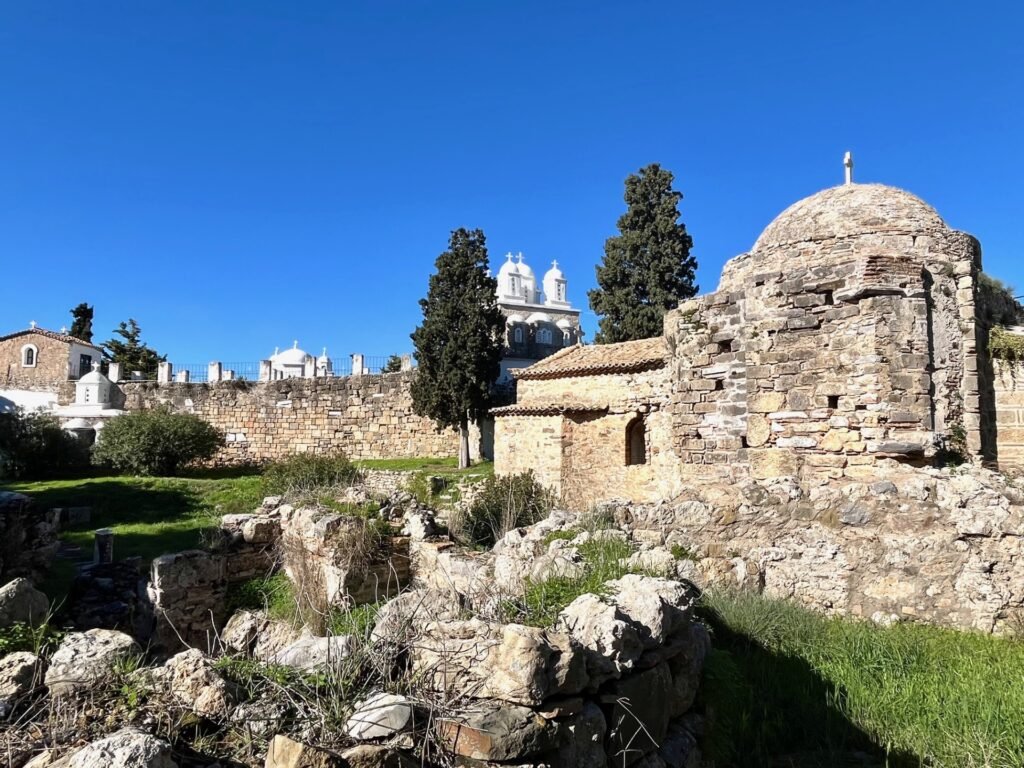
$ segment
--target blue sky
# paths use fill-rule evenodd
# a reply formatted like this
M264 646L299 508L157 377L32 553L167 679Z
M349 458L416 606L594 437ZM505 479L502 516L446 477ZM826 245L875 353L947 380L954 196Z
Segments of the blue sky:
M747 249L776 214L798 198L842 181L842 154L854 151L857 179L903 186L933 204L951 225L981 238L986 270L1024 290L1024 65L1020 39L1024 13L1017 4L932 2L784 3L596 2L141 2L2 2L0 17L0 332L26 326L30 319L52 329L70 321L67 309L85 299L96 306L97 339L105 340L120 319L136 317L149 343L178 363L257 360L296 338L310 352L327 346L332 356L407 352L432 264L454 227L482 227L495 265L507 250L522 251L539 273L556 257L568 276L570 300L584 307L604 245L623 209L623 178L655 161L675 172L683 219L694 239L702 291L714 289L723 262ZM597 322L587 309L583 319L591 338Z

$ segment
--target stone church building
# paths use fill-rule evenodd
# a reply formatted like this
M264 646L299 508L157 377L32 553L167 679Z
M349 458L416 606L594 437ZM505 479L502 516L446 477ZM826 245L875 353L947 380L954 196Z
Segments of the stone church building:
M931 206L906 191L878 184L845 183L794 203L769 224L749 251L726 263L717 291L688 301L666 315L662 338L602 346L571 346L519 372L517 403L496 410L495 463L499 474L533 470L541 481L559 491L566 502L581 507L609 497L644 502L673 498L692 480L822 476L834 478L864 476L880 458L924 465L942 451L962 452L995 465L1001 450L1017 455L1016 430L999 433L996 416L997 383L987 349L993 298L981 278L981 246L972 235L951 229Z

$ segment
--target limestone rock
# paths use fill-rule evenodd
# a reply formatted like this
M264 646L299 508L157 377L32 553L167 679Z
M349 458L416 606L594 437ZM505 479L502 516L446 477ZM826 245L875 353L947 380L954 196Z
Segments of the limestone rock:
M692 706L696 698L701 681L701 675L704 663L711 648L711 640L706 628L702 624L695 622L689 626L683 639L683 650L668 660L669 668L672 678L673 695L668 699L669 715L674 718L686 713Z
M567 743L558 750L552 764L565 768L607 768L609 764L605 749L605 741L607 730L607 724L601 709L592 702L587 702L580 713L567 725L568 733Z
M546 720L528 708L512 705L498 705L492 703L484 705L479 709L459 717L442 721L439 726L439 735L443 744L457 755L475 760L496 761L514 761L556 749L563 745L569 734L568 730L552 721Z
M617 580L611 581L605 585L611 590L611 598L620 611L630 619L637 628L644 646L652 648L662 644L675 632L690 622L697 597L696 590L684 583L667 579L628 574Z
M190 649L176 655L167 661L165 666L170 672L169 681L171 693L180 701L201 716L220 721L226 720L235 703L235 694L231 686L216 671L211 661L196 649Z
M583 690L588 682L582 650L566 634L513 624L496 627L474 618L467 621L433 622L425 627L422 635L412 644L410 652L414 671L434 689L476 698L489 698L532 706L554 695L572 695Z
M657 754L668 768L701 768L702 764L701 753L699 749L696 735L682 723L670 723L667 733L661 744Z
M429 621L446 621L456 619L460 610L459 602L448 592L430 589L419 589L405 592L386 602L377 613L375 624L371 634L371 639L376 642L386 641L403 646L409 639L418 633L423 624Z
M388 747L364 744L350 748L342 752L341 756L345 762L347 768L417 768L421 765L419 761Z
M265 768L347 768L347 763L342 757L328 751L305 745L286 736L279 734L270 742L265 761Z
M422 509L415 509L404 512L402 519L404 523L402 534L408 536L414 540L423 540L437 535L439 531L433 511Z
M386 693L377 693L356 704L354 712L347 721L344 728L346 735L356 740L369 740L389 737L405 730L412 725L414 712L411 701L403 696Z
M68 634L52 657L45 678L45 683L53 697L61 696L85 689L107 678L117 662L134 653L139 653L139 648L130 636L113 630L93 629L85 632Z
M30 692L37 682L42 665L41 659L34 654L27 652L14 652L0 658L0 718L7 715L19 698Z
M101 740L94 742L53 764L53 768L177 768L178 764L172 759L170 744L140 730L128 727L121 730Z
M221 633L220 638L223 645L230 650L254 656L261 661L269 661L282 650L302 638L302 633L289 623L269 618L264 613L244 610L235 613L228 621Z
M49 601L45 594L34 587L31 581L25 578L18 578L0 587L0 627L6 627L18 622L38 624L46 619L49 609Z
M330 665L335 665L352 653L355 643L353 636L344 635L327 637L303 636L272 656L272 663L304 671L314 671Z
M577 598L560 613L556 621L556 628L567 633L585 649L586 666L591 685L595 687L605 680L619 676L625 671L631 670L640 657L643 650L643 643L636 629L624 614L615 606L592 594L586 594Z
M609 722L609 731L607 741L607 752L615 766L630 765L658 748L666 735L669 718L669 698L672 693L672 678L667 663L663 662L650 670L623 678L615 683L614 693L608 697L613 705Z

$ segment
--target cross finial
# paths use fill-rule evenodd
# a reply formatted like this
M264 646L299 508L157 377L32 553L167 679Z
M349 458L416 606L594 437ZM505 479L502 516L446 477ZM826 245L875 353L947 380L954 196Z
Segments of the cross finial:
M298 340L294 340L293 343L293 349L297 349L298 342L296 341Z
M851 151L847 151L845 154L843 163L845 168L845 183L848 185L853 183L853 160Z
M61 335L62 334L66 334L67 333L67 329L66 326L62 326L60 330Z
M35 320L31 320L30 323L30 327L31 329L35 329L37 326L37 324Z
M508 253L507 251L506 257L507 261L511 262L513 258L513 254L510 250Z
M523 255L522 251L519 251L517 255L518 260L519 264L523 262Z
M558 263L557 260L553 260L552 262L552 266L553 268L557 268L558 267Z
M322 356L326 357L327 355L327 350L326 345L324 348L323 346Z

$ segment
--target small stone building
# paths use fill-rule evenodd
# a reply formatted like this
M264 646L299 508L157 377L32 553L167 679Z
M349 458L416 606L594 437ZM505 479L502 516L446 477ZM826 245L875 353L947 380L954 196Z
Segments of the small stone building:
M100 362L102 355L102 348L62 332L54 332L37 327L34 323L27 329L0 336L0 411L21 407L29 410L53 408L63 387L70 380L76 380L90 371L94 362Z
M763 232L750 251L727 262L717 291L688 301L666 315L662 339L566 350L520 372L517 404L496 410L495 462L499 474L531 469L578 507L610 497L649 502L672 497L694 479L793 476L854 477L883 457L914 464L930 462L939 451L958 452L994 464L999 458L992 365L987 353L986 295L980 286L981 250L975 237L949 228L935 210L910 193L889 186L849 183L814 194L783 211ZM638 429L643 431L643 460L632 450Z

